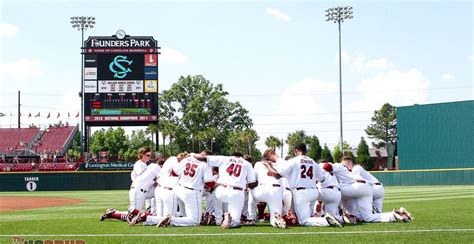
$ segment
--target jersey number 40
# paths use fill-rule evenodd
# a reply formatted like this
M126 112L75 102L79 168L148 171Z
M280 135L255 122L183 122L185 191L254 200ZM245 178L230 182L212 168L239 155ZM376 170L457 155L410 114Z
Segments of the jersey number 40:
M234 175L232 176L239 177L241 173L241 171L242 165L238 164L231 164L226 170L226 172L230 175L228 176Z

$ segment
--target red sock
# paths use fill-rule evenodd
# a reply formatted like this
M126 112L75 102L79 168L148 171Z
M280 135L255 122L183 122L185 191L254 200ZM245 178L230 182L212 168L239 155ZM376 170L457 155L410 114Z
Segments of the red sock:
M128 213L124 213L126 214L119 212L115 212L111 214L110 213L110 218L113 218L118 220L127 221L127 217Z
M264 212L266 207L266 203L264 202L258 202L257 205L258 212L257 214L257 218L260 219L264 219Z

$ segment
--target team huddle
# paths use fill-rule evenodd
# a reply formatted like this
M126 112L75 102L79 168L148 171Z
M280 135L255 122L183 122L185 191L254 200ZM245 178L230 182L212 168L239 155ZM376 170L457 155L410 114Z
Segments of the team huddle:
M341 227L345 224L355 224L359 222L379 222L410 221L414 218L405 208L399 208L389 212L382 212L384 193L383 185L373 176L359 165L354 165L351 157L343 157L341 163L331 163L327 162L317 163L306 155L306 145L300 143L293 148L294 157L285 160L278 157L273 150L265 150L262 161L256 162L254 166L241 153L235 153L231 156L214 156L207 149L198 154L181 153L176 156L146 165L152 155L151 149L146 147L140 149L138 159L131 174L132 184L129 192L130 204L128 211L118 211L113 208L107 209L100 219L102 221L109 218L127 221L132 226L141 223L158 227L175 226L217 225L225 229L237 227L242 224L249 225L268 219L271 225L278 228L285 228L289 225L314 226L334 226ZM205 200L205 208L201 207L203 196ZM269 213L263 214L267 205Z

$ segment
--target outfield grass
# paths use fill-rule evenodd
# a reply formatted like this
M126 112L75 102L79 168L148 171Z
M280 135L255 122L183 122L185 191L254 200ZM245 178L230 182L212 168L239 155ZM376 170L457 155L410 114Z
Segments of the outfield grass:
M0 213L0 243L11 243L11 236L16 235L22 236L26 240L84 240L88 243L154 243L158 242L237 243L260 243L264 242L281 243L313 243L321 241L339 243L358 242L385 243L390 242L397 243L401 242L420 243L474 243L474 185L467 186L431 186L409 187L386 187L384 210L389 211L394 208L402 206L408 209L416 219L410 223L377 223L363 224L341 228L293 227L286 229L277 229L272 227L267 223L228 230L222 230L218 227L182 227L158 228L150 226L136 226L129 228L126 223L112 220L101 222L97 220L106 208L111 207L121 210L127 209L128 199L128 191L85 191L63 192L3 192L0 196L46 196L67 197L83 199L84 203L68 206Z

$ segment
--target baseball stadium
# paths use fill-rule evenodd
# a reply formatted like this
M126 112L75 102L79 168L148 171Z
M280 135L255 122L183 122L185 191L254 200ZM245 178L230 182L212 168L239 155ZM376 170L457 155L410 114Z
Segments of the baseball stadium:
M472 2L445 3L371 2L360 3L264 2L146 2L77 1L69 3L56 1L20 2L0 1L0 132L0 243L242 243L312 243L317 242L382 243L472 243L474 239L474 106L472 82ZM440 43L422 43L444 32L448 33ZM419 30L429 21L436 23L439 29ZM444 59L434 62L433 51L438 50ZM413 20L424 10L427 20ZM315 34L307 34L310 26L316 26ZM282 60L275 60L275 52L280 52ZM295 83L292 76L306 77ZM83 11L91 16L76 16ZM469 52L468 60L459 58ZM444 18L457 12L453 19ZM378 40L367 40L382 35Z

